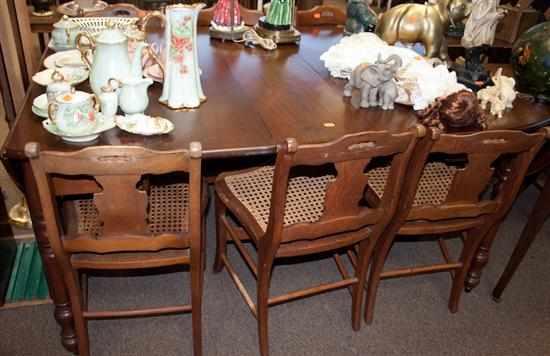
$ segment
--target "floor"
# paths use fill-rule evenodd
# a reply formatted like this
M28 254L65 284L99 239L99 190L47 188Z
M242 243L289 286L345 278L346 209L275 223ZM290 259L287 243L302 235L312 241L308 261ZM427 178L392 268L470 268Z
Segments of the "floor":
M503 302L497 305L490 297L490 293L514 245L537 193L530 189L521 196L499 232L490 261L479 287L463 297L459 313L452 315L447 308L450 279L447 273L383 281L379 293L374 324L369 326L364 325L359 332L352 331L350 323L350 296L343 290L270 308L270 332L271 356L326 355L435 355L550 355L550 297L550 285L548 274L550 263L550 225L547 224L504 295ZM227 273L214 274L211 269L215 229L210 208L207 239L208 267L205 282L203 314L204 356L247 356L258 355L256 323L238 294ZM150 356L191 355L191 315L177 316L90 322L91 349L94 356L145 355ZM59 344L59 329L53 318L53 305L43 305L0 311L0 355L30 356L35 355L69 355ZM180 272L167 275L125 278L91 278L91 307L149 305L186 301L189 282L186 274ZM330 259L299 265L284 265L276 267L273 279L272 295L322 280L326 281L338 278L336 267ZM405 264L413 260L429 262L439 253L435 243L404 243L395 244L390 261L391 265ZM230 258L244 277L245 284L253 291L250 274L232 248Z

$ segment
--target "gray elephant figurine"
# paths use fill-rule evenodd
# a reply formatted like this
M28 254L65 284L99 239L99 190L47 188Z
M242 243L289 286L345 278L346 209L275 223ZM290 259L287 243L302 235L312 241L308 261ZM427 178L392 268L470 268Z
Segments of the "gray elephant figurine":
M350 97L354 88L361 89L361 96L360 107L367 108L369 107L380 106L385 110L390 110L394 108L394 103L398 96L397 86L394 80L395 75L397 71L402 65L402 59L397 55L391 55L384 60L379 56L377 60L374 64L370 64L364 63L359 65L352 71L350 79L344 89L344 96Z

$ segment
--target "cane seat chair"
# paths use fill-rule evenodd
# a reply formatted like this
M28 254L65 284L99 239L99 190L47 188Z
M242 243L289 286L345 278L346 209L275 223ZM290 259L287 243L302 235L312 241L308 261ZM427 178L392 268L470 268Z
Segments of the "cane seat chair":
M358 330L366 275L370 256L378 237L389 222L396 206L406 166L417 140L425 133L425 128L420 126L406 133L370 132L349 135L325 144L299 146L294 139L288 139L278 146L275 167L265 167L220 175L215 182L216 197L217 249L214 269L217 273L225 267L258 322L260 351L262 356L268 356L268 307L299 298L347 287L351 287L353 328ZM343 276L342 280L271 297L269 293L272 268L277 258L311 255L326 252L332 253ZM367 166L382 156L391 160L386 189L379 206L373 209L367 206L363 196L369 176L364 173ZM257 300L255 304L228 259L226 252L228 240L234 242L257 281ZM349 276L337 251L352 247L359 244L354 276ZM255 262L244 241L251 242L258 254Z
M202 355L201 332L201 313L204 253L202 215L206 204L201 179L201 147L199 143L192 143L189 150L183 150L162 152L149 150L141 147L109 146L88 147L74 152L41 151L37 143L28 143L25 148L37 184L40 201L46 225L47 236L61 270L69 295L78 342L79 355L89 355L89 346L87 321L91 319L148 316L191 312L194 355ZM80 279L79 273L101 270L139 270L180 265L189 267L191 278L191 304L139 309L124 309L104 311L88 310L87 295L87 278ZM52 177L64 177L68 179L92 178L99 184L100 192L70 200L56 197Z
M518 131L489 131L470 134L440 134L434 129L417 147L407 172L401 200L393 220L388 226L374 252L368 283L365 316L368 324L372 323L377 289L381 279L439 272L450 271L453 280L449 302L449 310L454 313L458 310L459 299L476 252L483 240L495 230L510 208L517 193L529 164L543 143L545 136L544 132L529 134ZM436 237L445 261L438 264L400 268L389 271L383 271L384 264L397 234L404 239L419 236ZM370 189L366 195L368 201L376 207L376 202L383 193L387 167L380 167L369 173L375 178L369 181ZM464 245L458 260L452 260L444 239L453 235L462 237Z

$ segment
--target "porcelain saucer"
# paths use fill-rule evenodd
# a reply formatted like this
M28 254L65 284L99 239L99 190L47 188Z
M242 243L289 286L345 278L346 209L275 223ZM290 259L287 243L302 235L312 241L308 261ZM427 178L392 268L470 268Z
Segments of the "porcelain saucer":
M153 117L143 114L124 115L117 115L115 118L116 125L121 129L130 133L147 136L167 134L174 130L174 125L170 120L160 117Z
M36 115L42 118L48 118L48 114L47 110L45 111L38 108L33 105L31 108L32 112Z
M46 95L45 93L40 95L33 100L32 108L32 112L38 116L44 118L48 118L48 104L47 93Z
M76 135L64 133L60 131L54 123L49 119L43 120L42 125L46 131L61 138L62 140L73 143L80 143L92 141L96 139L101 133L111 129L116 126L113 118L109 118L105 117L100 113L96 113L98 119L98 123L92 132L84 135L80 134Z
M53 69L61 67L82 67L86 68L87 66L85 62L82 59L80 51L77 49L73 49L69 50L55 53L49 56L44 59L44 66L48 69Z
M63 76L63 78L73 86L77 85L87 80L89 76L89 72L86 68L76 67L65 67L57 69ZM53 82L52 75L56 69L50 69L46 69L33 75L32 79L36 83L43 86L47 86Z

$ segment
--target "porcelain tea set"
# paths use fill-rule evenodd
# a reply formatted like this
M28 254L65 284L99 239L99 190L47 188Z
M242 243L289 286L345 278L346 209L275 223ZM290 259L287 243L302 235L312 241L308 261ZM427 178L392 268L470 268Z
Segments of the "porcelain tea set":
M44 129L68 142L84 142L96 139L99 134L116 126L126 131L142 135L163 134L173 130L174 126L168 119L144 115L149 103L148 88L154 81L143 76L143 67L148 58L156 61L161 69L164 85L159 101L172 109L195 108L206 100L201 86L196 47L196 30L198 13L203 4L175 5L166 7L166 15L156 12L143 19L144 30L150 18L161 17L165 27L165 45L162 51L165 56L155 53L145 41L144 33L134 37L131 33L140 33L135 28L130 32L110 25L93 35L88 32L81 32L65 18L55 25L52 37L56 48L77 48L56 53L44 60L46 70L38 73L33 77L34 81L46 87L46 93L36 98L33 104L33 112L39 116L48 118L43 122ZM73 86L89 78L92 93L75 90ZM117 115L118 107L125 115Z

